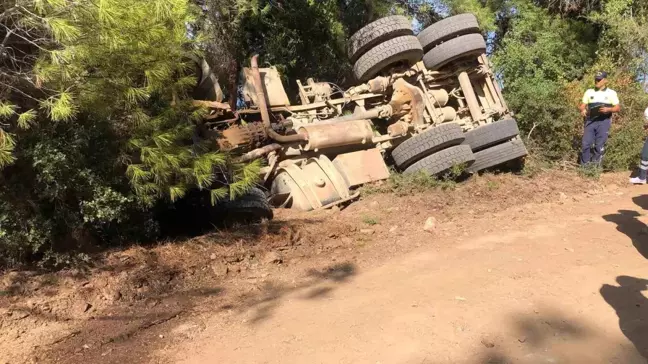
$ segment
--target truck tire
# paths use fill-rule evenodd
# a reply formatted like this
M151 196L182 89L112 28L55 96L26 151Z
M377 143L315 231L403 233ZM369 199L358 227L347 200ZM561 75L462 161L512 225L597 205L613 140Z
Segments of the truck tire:
M470 146L474 152L485 149L489 147L511 139L519 134L519 129L516 120L512 118L501 120L485 125L476 128L465 133L465 141L462 143Z
M351 63L353 63L371 48L384 41L392 39L399 36L408 35L413 35L413 31L411 27L411 22L404 16L390 16L379 19L365 26L352 35L349 40L348 49L348 56Z
M376 46L368 51L357 60L353 68L354 74L357 80L364 82L370 79L388 66L397 62L404 61L411 65L421 60L423 53L422 49L418 40L415 36L409 35L394 38L386 41Z
M480 32L479 25L477 19L473 14L468 13L466 14L461 14L443 19L429 26L419 33L417 37L419 40L425 52L450 39L463 35Z
M472 152L469 146L465 145L457 145L440 151L426 157L413 164L404 171L404 174L409 174L424 171L431 175L436 175L445 171L456 165L465 163L469 166L475 161L475 157Z
M472 173L477 172L492 167L526 156L528 153L524 144L519 138L502 144L496 145L478 152L474 153L475 161L467 170Z
M428 51L423 58L424 65L430 70L436 70L458 59L470 56L477 56L486 52L486 44L482 34L467 34L449 40Z
M235 223L243 223L258 222L264 219L268 219L269 220L273 218L273 211L267 200L264 192L258 188L253 188L244 195L234 200L229 200L223 203L218 209L223 213L226 225L231 225Z
M402 170L418 160L445 148L461 144L465 140L465 136L460 125L455 123L445 123L425 131L406 140L393 149L391 155L397 168Z

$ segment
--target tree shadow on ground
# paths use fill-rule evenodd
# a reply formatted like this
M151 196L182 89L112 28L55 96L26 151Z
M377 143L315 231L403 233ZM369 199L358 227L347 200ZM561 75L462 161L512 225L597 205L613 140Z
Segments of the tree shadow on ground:
M599 291L604 300L614 309L619 319L619 325L622 332L633 344L639 353L646 359L648 359L648 299L643 295L641 291L648 291L648 280L627 276L619 276L616 280L619 286L604 284Z
M155 249L166 246L175 246L184 251L199 248L210 253L212 248L227 249L235 246L238 251L266 248L284 249L300 243L302 237L300 230L305 226L322 223L321 219L277 219L259 223L216 230L188 240L179 239L162 241L152 244L125 246L96 253L89 262L70 268L55 270L41 269L34 267L26 267L5 272L0 275L0 301L3 297L22 296L36 292L43 296L55 296L60 285L64 282L75 281L81 283L103 272L128 275L124 281L125 285L136 285L152 273L167 276L173 276L183 273L171 264L160 262L168 257L160 255ZM209 254L205 257L203 252L200 260L188 265L196 266L210 261ZM188 242L194 243L193 247L186 247ZM240 260L240 256L227 259ZM134 250L138 254L131 254ZM284 244L280 247L277 243Z
M479 364L548 363L565 363L588 362L596 356L596 362L603 362L625 364L644 363L643 359L630 349L621 347L608 352L591 346L595 339L601 340L602 336L587 323L568 318L558 310L545 310L547 312L511 315L511 324L514 329L514 338L491 341L482 341L482 344L490 343L477 358L474 362Z
M250 293L242 295L235 299L234 303L224 304L220 310L229 310L234 309L240 314L251 312L251 319L247 322L252 325L258 324L270 318L272 314L280 305L283 299L292 294L298 294L298 298L310 300L325 298L335 289L333 285L347 282L351 277L357 273L355 265L348 262L333 265L320 270L311 269L306 274L306 279L303 283L294 284L271 282L264 282L259 288L258 292Z
M48 359L72 363L87 361L102 363L121 361L134 362L128 354L134 350L143 358L148 357L159 339L156 333L164 327L189 320L188 316L204 309L212 313L238 293L226 291L222 286L225 275L245 274L261 276L265 271L279 269L277 263L265 261L267 252L281 251L284 257L303 252L308 254L312 236L301 228L318 221L314 219L278 219L231 230L220 230L191 240L117 250L98 256L95 266L53 272L33 271L13 271L0 278L0 326L37 345L36 353L45 353ZM296 287L279 283L269 284L243 301L232 300L238 309L255 309L258 322L270 316L272 311L286 294L301 289L308 300L324 297L333 290L334 284L343 282L355 273L355 265L345 263L314 271L307 272L307 280ZM36 332L43 327L65 327L62 331L51 331L48 338L40 339ZM3 323L5 309L12 314ZM145 345L132 345L133 341L149 343ZM256 285L247 277L250 288ZM107 349L112 353L103 357ZM9 336L0 335L0 340ZM42 357L36 362L45 362Z
M604 215L603 218L606 221L615 223L617 225L616 230L628 236L632 241L632 243L637 250L644 258L648 259L648 226L637 218L641 216L639 212L631 210L620 210L615 214Z
M72 322L71 331L59 333L57 338L39 344L41 351L37 362L93 363L146 362L157 348L171 340L189 337L205 329L205 323L199 318L202 313L211 314L216 311L234 310L240 314L250 315L249 324L255 325L269 318L289 294L295 294L298 299L312 300L324 298L334 290L335 286L346 282L358 271L353 263L339 263L319 269L311 269L306 272L302 282L295 284L267 281L260 284L255 292L239 295L207 281L198 287L185 286L179 282L175 285L158 287L127 298L122 298L112 306L93 311L82 305L62 315L50 307L14 306L13 315L50 323L63 322Z
M179 290L171 294L148 294L140 300L121 300L109 306L104 306L97 309L86 301L79 301L71 310L62 310L55 304L46 303L34 306L28 304L12 306L10 313L15 322L12 331L18 330L16 340L23 335L28 335L31 330L44 330L45 334L34 334L37 341L33 341L33 351L23 353L25 360L41 363L77 363L90 362L94 363L139 362L150 354L156 347L151 341L160 330L169 331L164 325L168 322L176 325L186 319L186 314L192 310L194 306L207 299L225 294L222 287L210 287ZM50 326L63 328L47 333ZM110 356L106 354L112 352Z
M483 352L477 362L485 364L498 364L526 362L532 363L537 362L559 362L560 353L547 352L546 348L551 347L556 340L567 341L573 341L585 339L591 334L591 330L581 323L569 319L557 310L543 310L544 312L537 314L515 314L511 316L510 321L514 329L515 335L516 344L522 346L526 353L523 359L505 353L506 345L500 342L492 343L493 347Z

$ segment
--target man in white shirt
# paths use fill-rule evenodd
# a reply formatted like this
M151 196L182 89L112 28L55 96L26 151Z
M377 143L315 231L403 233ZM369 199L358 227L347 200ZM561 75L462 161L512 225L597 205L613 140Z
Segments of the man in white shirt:
M595 89L588 89L585 93L579 108L582 115L585 119L584 132L582 142L581 161L581 165L586 165L593 162L600 165L606 141L607 141L610 127L612 114L620 111L620 105L617 93L613 90L607 87L607 72L597 72L595 76Z
M642 149L641 156L641 160L639 168L639 175L636 177L630 179L630 183L635 184L646 184L646 182L648 171L648 139L647 137ZM648 108L646 108L644 112L644 119L645 123L643 127L648 128Z

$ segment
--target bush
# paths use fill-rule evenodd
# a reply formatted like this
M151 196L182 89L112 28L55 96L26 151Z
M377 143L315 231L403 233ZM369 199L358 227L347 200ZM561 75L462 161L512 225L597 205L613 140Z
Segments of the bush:
M610 41L610 33L604 33L598 21L609 21L609 18L592 15L593 22L554 13L556 9L540 6L527 1L520 1L515 5L519 11L509 12L501 21L500 26L505 26L499 36L493 59L504 81L504 95L511 109L515 112L521 130L537 157L551 162L560 161L578 162L583 130L583 118L579 115L578 106L586 89L593 87L594 72L605 69L609 74L609 87L618 92L623 111L614 117L603 165L604 170L623 170L636 165L643 137L641 129L643 111L648 105L648 99L638 83L636 75L639 69L630 66L635 63L627 60L627 49L615 49L615 43ZM622 7L609 8L622 11L629 5L625 2ZM605 44L605 52L599 52L601 44ZM615 32L622 30L616 27Z
M456 179L463 174L464 166L455 166L442 176L433 176L423 170L415 173L406 174L402 174L392 170L389 179L386 181L366 185L362 187L361 192L366 195L377 193L394 193L399 196L403 196L434 189L452 189L456 187Z
M207 190L213 202L226 196L236 197L255 182L259 165L234 165L210 143L194 141L195 122L203 116L203 110L195 110L188 95L196 81L192 59L198 52L199 34L187 35L187 25L196 21L197 7L184 0L115 0L108 2L33 1L18 0L18 4L0 20L9 33L2 33L3 45L20 51L11 62L4 60L0 83L0 198L0 264L7 265L37 261L44 265L58 266L89 259L83 253L128 241L134 242L155 237L158 229L151 213L160 200L177 200L193 189ZM221 178L226 174L228 184Z

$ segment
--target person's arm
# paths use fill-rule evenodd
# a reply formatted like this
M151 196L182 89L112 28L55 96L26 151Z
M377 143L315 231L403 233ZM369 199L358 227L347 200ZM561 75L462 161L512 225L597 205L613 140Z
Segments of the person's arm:
M605 113L616 113L620 112L620 104L618 104L611 107L602 107L600 108L600 112Z
M612 97L611 104L614 106L610 107L603 107L599 110L603 113L616 113L620 112L621 109L618 97L616 93L614 93Z
M588 95L589 91L588 89L584 94L580 106L579 104L579 108L580 114L584 117L588 116L587 115L587 104L589 103L589 99Z

